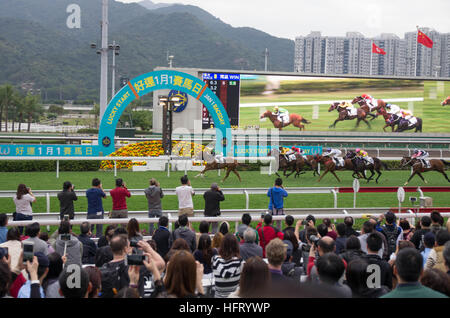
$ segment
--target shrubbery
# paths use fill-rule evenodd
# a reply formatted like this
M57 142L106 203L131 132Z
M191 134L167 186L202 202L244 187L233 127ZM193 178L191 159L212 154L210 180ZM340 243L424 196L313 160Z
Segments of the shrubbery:
M0 162L0 172L12 172L47 171L56 171L56 161L52 160L23 160L19 161L13 160L5 160ZM68 161L59 161L59 167L60 171L95 171L99 170L101 161L93 160L76 160L72 161L66 160Z

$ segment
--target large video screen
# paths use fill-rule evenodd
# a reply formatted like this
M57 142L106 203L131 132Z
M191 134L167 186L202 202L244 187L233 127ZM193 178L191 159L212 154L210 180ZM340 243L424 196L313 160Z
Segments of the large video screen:
M287 112L284 124L283 131L299 131L301 127L307 131L336 131L391 132L393 128L401 132L446 133L450 132L450 105L442 107L441 103L450 95L450 81L434 81L386 79L342 78L308 77L294 77L241 75L241 81L239 127L243 129L254 128L274 128L273 120L284 120L277 116L273 118L277 105L280 113ZM370 109L362 114L359 103L351 104L354 98L364 95ZM334 103L338 103L340 107L330 107ZM400 129L398 125L400 121L405 119ZM358 117L363 117L360 121L357 128Z

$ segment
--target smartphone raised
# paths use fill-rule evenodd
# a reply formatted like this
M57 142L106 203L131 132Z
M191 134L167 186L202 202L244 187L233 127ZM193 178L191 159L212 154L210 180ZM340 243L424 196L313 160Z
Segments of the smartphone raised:
M27 261L33 262L34 252L34 243L30 242L24 242L23 245L23 262L25 265Z

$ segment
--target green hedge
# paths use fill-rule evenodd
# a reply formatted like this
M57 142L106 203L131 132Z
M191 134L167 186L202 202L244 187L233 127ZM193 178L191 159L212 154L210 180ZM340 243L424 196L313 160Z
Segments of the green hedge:
M0 161L0 172L13 172L48 171L56 171L56 161L48 160L28 160L18 161L7 160L3 161ZM101 161L95 160L77 160L73 161L60 161L59 167L60 171L98 171L100 166Z

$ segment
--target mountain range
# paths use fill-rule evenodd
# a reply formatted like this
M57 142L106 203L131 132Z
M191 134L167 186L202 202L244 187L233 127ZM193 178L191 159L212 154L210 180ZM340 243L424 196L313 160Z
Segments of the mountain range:
M247 70L264 70L264 49L269 48L269 62L268 69L272 71L293 71L294 41L275 37L256 29L245 27L235 28L196 6L176 4L155 4L148 0L127 4L110 0L108 16L109 24L109 44L113 41L120 45L120 55L116 57L116 84L121 76L131 78L153 70L157 66L167 66L167 52L174 56L173 67ZM19 86L40 89L43 100L66 99L89 99L98 100L100 76L100 58L95 49L90 48L91 43L101 44L101 0L1 0L0 8L0 84L9 83ZM67 28L66 21L70 14L66 9L71 4L78 4L80 8L81 28ZM111 65L111 54L108 63Z

